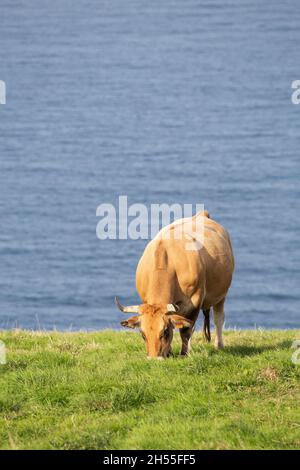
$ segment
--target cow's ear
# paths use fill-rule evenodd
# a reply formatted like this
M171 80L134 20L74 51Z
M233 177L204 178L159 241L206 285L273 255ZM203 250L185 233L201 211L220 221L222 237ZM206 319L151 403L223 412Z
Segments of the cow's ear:
M136 316L131 317L126 320L121 321L120 324L125 327L131 328L135 328L140 326L140 318L138 315Z
M193 322L180 315L174 314L173 315L169 315L170 320L174 328L178 328L191 327L193 326Z

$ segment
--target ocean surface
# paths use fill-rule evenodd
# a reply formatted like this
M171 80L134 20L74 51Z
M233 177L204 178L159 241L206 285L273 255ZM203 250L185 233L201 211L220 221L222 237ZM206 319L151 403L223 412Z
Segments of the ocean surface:
M226 305L226 327L296 328L300 326L300 184L300 107L291 103L291 82L300 78L300 2L296 0L279 1L153 0L62 0L0 1L0 79L7 83L6 105L0 106L0 328L60 329L65 330L118 328L122 315L113 304L114 295L119 295L122 302L132 304L140 302L135 287L135 269L147 240L99 240L96 236L96 208L102 203L117 204L119 195L128 195L128 204L177 203L204 204L214 218L229 230L235 251L236 271Z

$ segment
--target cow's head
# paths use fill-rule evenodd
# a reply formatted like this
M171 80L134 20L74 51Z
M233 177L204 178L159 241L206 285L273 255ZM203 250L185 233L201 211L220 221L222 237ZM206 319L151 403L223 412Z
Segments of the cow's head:
M121 322L121 326L132 328L139 328L146 345L147 355L148 358L164 358L168 357L171 351L171 344L173 337L173 332L174 328L183 328L192 326L193 322L176 313L178 311L178 307L174 304L147 304L125 307L116 298L115 300L118 307L123 313L133 313L137 314Z

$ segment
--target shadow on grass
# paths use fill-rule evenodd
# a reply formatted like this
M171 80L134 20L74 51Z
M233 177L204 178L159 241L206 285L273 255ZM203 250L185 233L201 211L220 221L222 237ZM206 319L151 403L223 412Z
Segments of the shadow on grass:
M244 357L247 356L252 356L260 354L266 352L278 350L283 350L290 349L292 342L288 340L287 340L271 345L251 346L243 345L227 346L225 345L224 353L236 356Z

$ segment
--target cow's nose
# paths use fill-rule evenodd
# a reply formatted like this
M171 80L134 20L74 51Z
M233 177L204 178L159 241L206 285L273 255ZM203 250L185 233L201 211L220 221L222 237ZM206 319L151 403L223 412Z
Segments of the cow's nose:
M155 360L162 360L165 358L161 356L147 356L147 359L150 360L154 359Z

